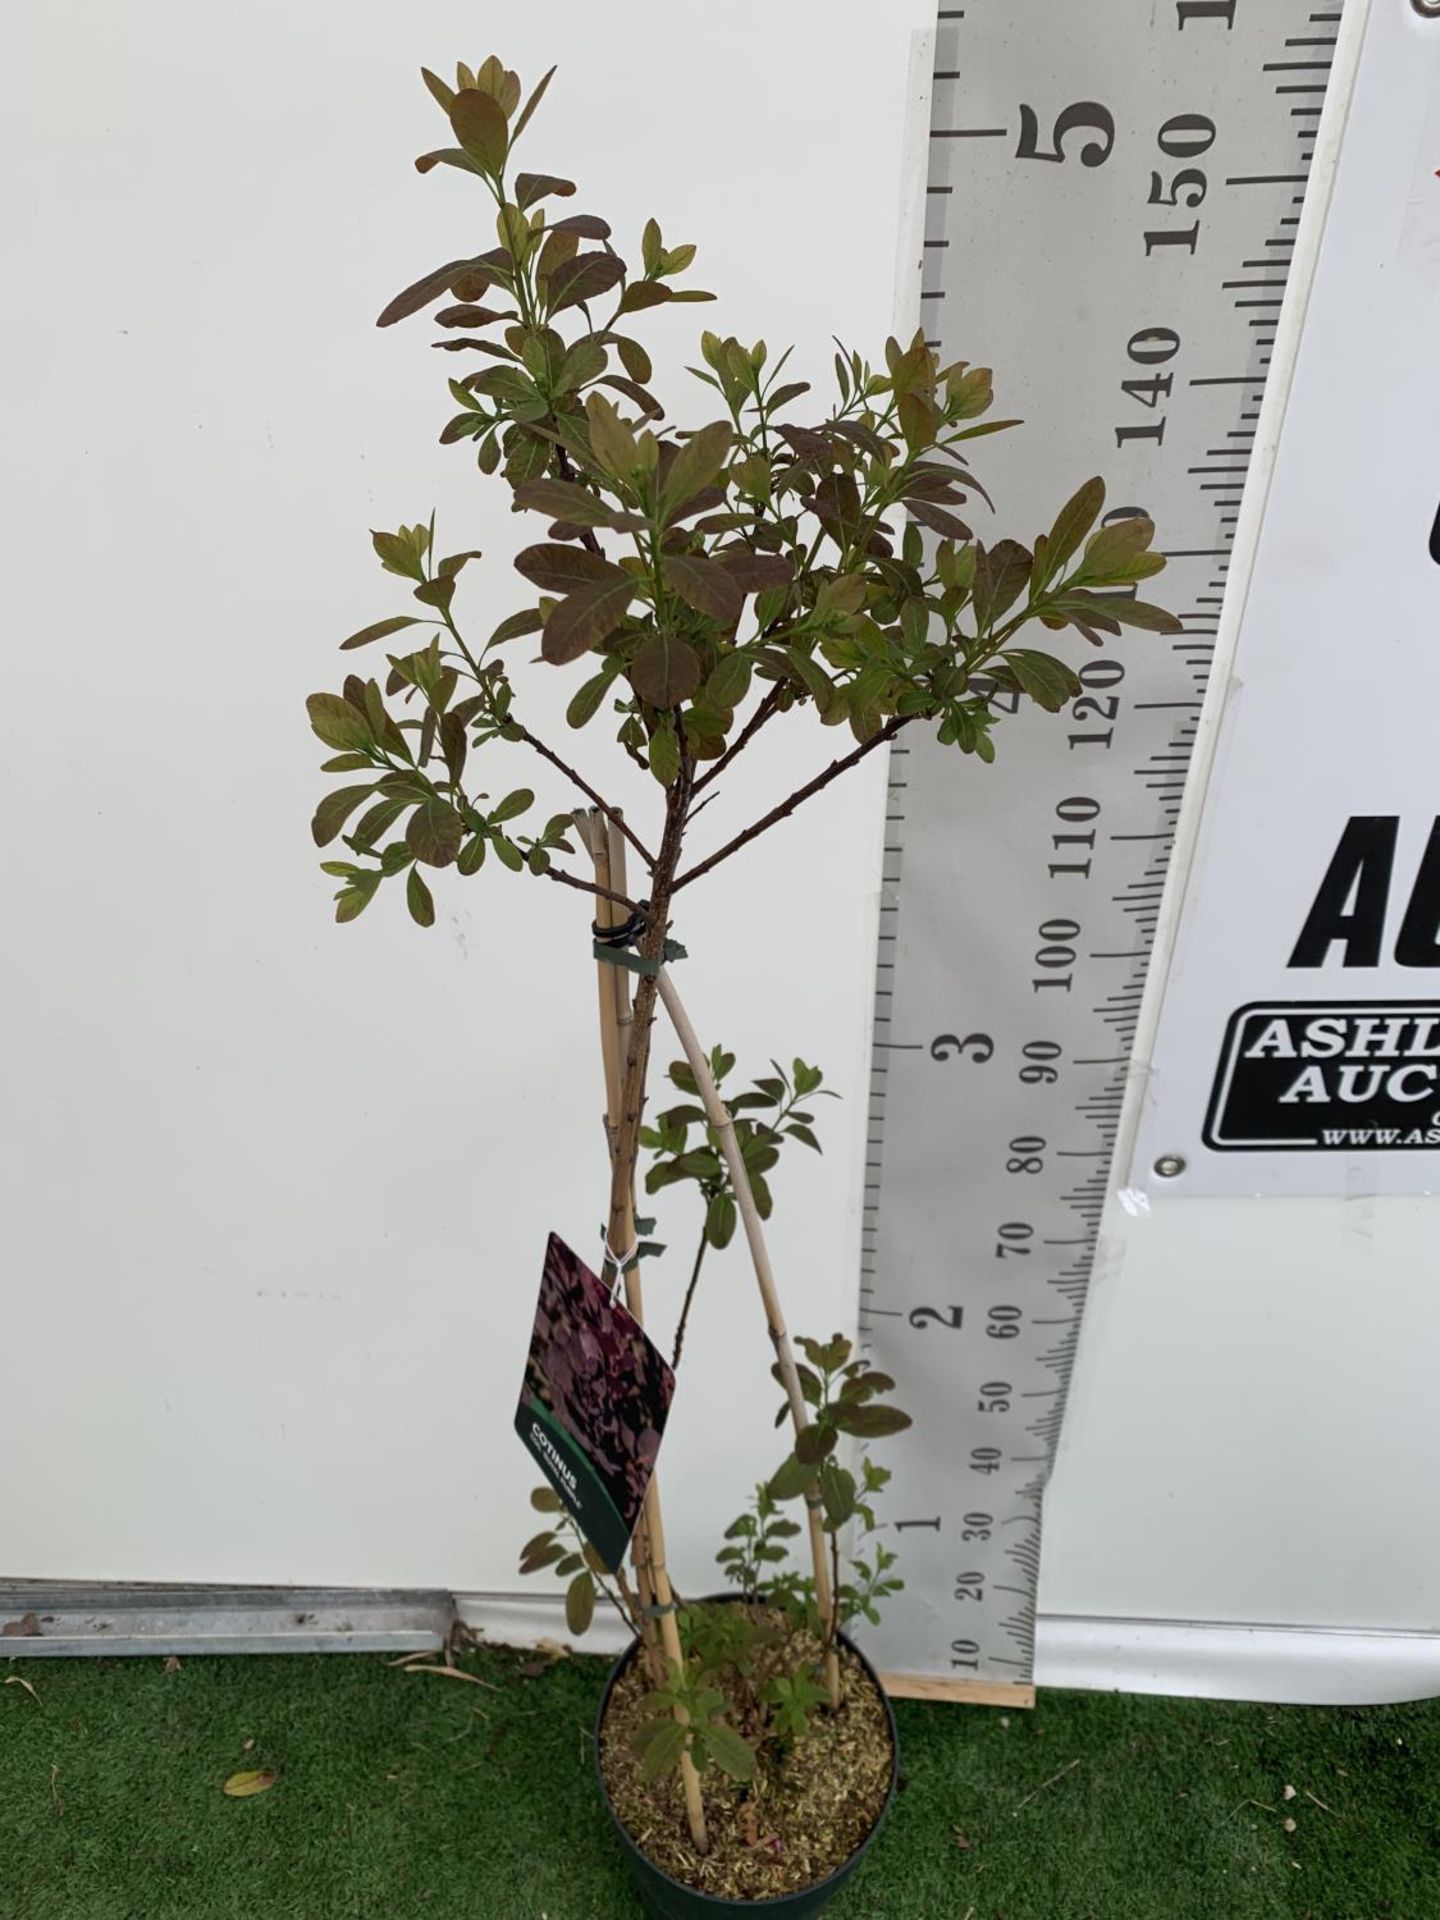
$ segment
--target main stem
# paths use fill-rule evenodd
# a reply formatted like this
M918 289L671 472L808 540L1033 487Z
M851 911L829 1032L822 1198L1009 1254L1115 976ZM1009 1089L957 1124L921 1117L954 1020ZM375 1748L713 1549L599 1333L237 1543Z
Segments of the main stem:
M622 1272L627 1307L638 1323L645 1321L639 1262L626 1259L636 1244L634 1188L655 976L641 976L627 1046L621 1039L622 968L600 961L602 1046L607 1080L607 1136L610 1144L611 1190L607 1238L612 1254L625 1263ZM652 1475L635 1544L638 1581L651 1592L650 1610L657 1620L665 1665L683 1668L683 1655L668 1571L658 1475ZM652 919L642 939L641 954L658 962L663 952L669 893L680 851L685 794L672 795L652 887ZM591 853L599 884L623 878L623 841L611 820L597 813L576 816L577 828ZM699 1853L708 1853L708 1838L698 1776L689 1752L684 1752L680 1767L690 1838ZM601 924L615 925L614 907L604 900ZM677 1706L676 1719L688 1726L688 1714Z
M807 1429L809 1417L763 1231L763 1227L730 1114L719 1094L708 1060L668 972L662 967L658 976L658 992L686 1056L726 1166L748 1244L770 1336L797 1437ZM824 1624L826 1682L832 1708L840 1705L840 1674L836 1648L838 1585L831 1577L818 1484L813 1480L805 1494L817 1608Z

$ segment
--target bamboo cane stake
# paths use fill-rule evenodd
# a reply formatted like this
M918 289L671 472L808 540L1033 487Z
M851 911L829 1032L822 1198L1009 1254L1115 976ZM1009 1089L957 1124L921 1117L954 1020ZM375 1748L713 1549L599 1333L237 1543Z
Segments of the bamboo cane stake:
M622 1098L625 1046L618 1024L618 982L627 979L624 969L596 961L599 1006L599 1020L606 1099L604 1123L610 1157L613 1161ZM665 1665L656 1630L653 1609L654 1600L646 1519L643 1510L632 1537L632 1552L640 1604L640 1632L644 1657L654 1686L665 1684ZM612 845L602 816L586 812L575 815L577 831L592 856L598 884L611 889L616 872ZM617 925L622 912L617 901L597 899L597 921L603 926ZM617 832L614 837L621 850L620 874L623 883L623 839Z
M657 1615L664 1663L684 1667L668 1568L657 1472L651 1477L636 1538L635 1565L642 1598L648 1586L651 1596L650 1609L642 1617L648 1620ZM624 1056L619 1031L620 992L614 981L626 970L605 961L596 962L600 977L600 1017L607 1086L607 1129L615 1178L614 1144L622 1113ZM598 884L624 892L623 838L611 834L605 818L596 811L575 814L577 831L592 855ZM688 1751L681 1756L680 1767L688 1827L693 1844L701 1854L708 1852L708 1838L698 1775ZM622 1195L612 1197L612 1230L619 1233L622 1245L614 1250L622 1256L635 1242L635 1213L632 1170ZM638 1262L632 1262L622 1272L627 1308L640 1326L644 1324L643 1290ZM600 923L609 926L618 922L619 909L616 903L602 898L598 903ZM677 1706L676 1719L688 1726L688 1714ZM628 1010L628 984L624 1002Z
M770 1335L797 1436L809 1426L809 1418L759 1214L731 1116L720 1095L705 1054L666 967L658 975L658 991L692 1071L711 1127L716 1134L742 1221ZM832 1708L840 1704L840 1675L835 1639L838 1617L818 1494L813 1483L805 1494L817 1607L826 1625L825 1675Z

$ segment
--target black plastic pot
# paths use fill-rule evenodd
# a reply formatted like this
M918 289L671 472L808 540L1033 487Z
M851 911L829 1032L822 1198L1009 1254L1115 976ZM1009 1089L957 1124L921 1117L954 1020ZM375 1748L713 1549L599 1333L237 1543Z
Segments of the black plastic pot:
M601 1794L623 1848L646 1913L654 1920L720 1920L721 1916L763 1915L778 1920L809 1920L822 1913L834 1896L851 1880L888 1818L897 1787L899 1751L897 1729L891 1705L871 1665L843 1633L840 1641L865 1670L884 1702L892 1749L891 1778L885 1802L873 1828L852 1856L822 1881L793 1893L759 1900L731 1900L712 1896L678 1881L654 1864L625 1829L610 1799L600 1762L600 1734L614 1687L638 1653L639 1641L634 1641L613 1667L597 1715L595 1738L595 1766ZM733 1599L728 1596L712 1596L710 1603Z

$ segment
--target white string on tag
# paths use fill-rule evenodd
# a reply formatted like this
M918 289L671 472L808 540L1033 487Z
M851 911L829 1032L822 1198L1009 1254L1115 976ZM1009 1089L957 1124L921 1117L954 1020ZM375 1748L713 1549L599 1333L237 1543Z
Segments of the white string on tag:
M626 1270L637 1261L640 1249L638 1239L624 1256L617 1255L611 1247L607 1237L603 1244L603 1262L614 1268L614 1277L610 1285L610 1292L612 1299L618 1294Z

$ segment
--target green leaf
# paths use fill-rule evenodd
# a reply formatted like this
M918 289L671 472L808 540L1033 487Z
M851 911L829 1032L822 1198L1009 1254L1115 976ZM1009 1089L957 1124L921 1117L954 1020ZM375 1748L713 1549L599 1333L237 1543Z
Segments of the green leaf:
M573 728L584 727L597 712L614 680L622 669L620 661L612 661L579 688L567 707L567 723Z
M833 1459L826 1459L820 1469L820 1492L827 1526L834 1529L844 1525L852 1517L855 1507L855 1480L846 1469L839 1467Z
M510 792L489 814L489 824L493 826L517 817L525 812L534 804L535 796L532 790L522 788Z
M341 643L341 650L354 649L386 637L405 628L418 624L425 624L418 616L393 616L354 633Z
M1103 507L1106 493L1104 481L1097 476L1085 482L1060 511L1049 536L1046 551L1046 578L1053 578L1078 549L1094 525Z
M1101 529L1092 535L1086 545L1080 576L1083 580L1104 582L1117 574L1122 574L1133 560L1151 546L1155 532L1153 521L1143 516L1130 516Z
M487 646L491 647L498 646L512 639L540 631L544 624L543 617L536 608L522 610L508 617L499 624L492 634Z
M697 430L683 445L665 472L659 503L662 518L668 520L691 499L713 484L719 476L733 443L733 429L728 422L718 421Z
M656 708L666 709L680 705L694 693L700 684L702 670L698 655L687 643L659 632L653 632L641 643L630 666L629 677L637 693Z
M537 1511L547 1513L557 1513L563 1511L563 1504L559 1496L551 1486L542 1486L533 1489L530 1495L530 1505Z
M312 835L317 846L325 846L336 838L349 815L375 790L373 784L349 786L329 793L319 803L312 821Z
M433 896L420 874L418 867L411 866L407 880L407 904L412 919L423 928L434 925L435 915Z
M535 86L516 120L511 139L511 145L518 139L539 105L557 68L552 66Z
M815 1477L814 1468L803 1463L792 1453L782 1464L767 1484L766 1490L773 1499L784 1501L800 1497L812 1483Z
M705 683L704 698L706 705L724 712L734 709L745 699L750 687L753 665L750 656L738 649L723 656Z
M471 876L483 865L486 851L486 840L483 834L477 833L467 840L457 858L457 869L462 875Z
M578 1637L588 1630L594 1615L596 1590L594 1580L589 1571L585 1570L576 1575L567 1589L565 1600L566 1619L569 1630Z
M417 859L431 866L445 867L455 860L465 835L463 819L453 805L438 795L430 794L414 808L407 825L405 840Z
M496 835L494 843L497 856L511 872L521 872L525 864L525 857L520 848L504 835Z
M648 758L651 771L660 784L668 788L678 778L681 762L679 740L674 726L668 722L659 726L651 737L648 748Z
M728 1190L714 1196L709 1203L706 1218L706 1238L711 1245L718 1249L722 1249L729 1244L734 1234L737 1221L736 1201Z
M341 696L327 693L317 693L308 697L306 704L312 729L325 745L338 749L351 750L367 747L374 743L369 721L361 711Z
M461 148L490 176L497 177L503 170L509 147L508 123L499 102L488 93L467 87L455 95L448 108L451 125Z
M861 1438L870 1439L886 1437L904 1431L913 1424L910 1416L897 1408L868 1402L849 1402L842 1400L832 1408L832 1417L841 1430Z
M1062 662L1041 652L1024 649L1008 649L1002 656L1022 690L1048 711L1058 712L1080 692L1080 683L1072 670Z
M604 577L592 581L567 594L552 611L543 631L542 654L551 664L563 664L576 659L609 637L625 619L637 587L634 577L620 568L610 568Z
M662 574L666 585L694 610L731 627L739 620L743 605L743 594L738 584L722 565L712 559L686 554L666 554L662 560Z
M687 1745L688 1729L675 1719L671 1718L662 1721L647 1723L656 1730L645 1741L640 1767L641 1778L648 1783L656 1780L677 1766Z
M709 1758L734 1780L748 1782L755 1777L757 1762L755 1751L738 1732L723 1722L713 1722L702 1728L701 1736Z

